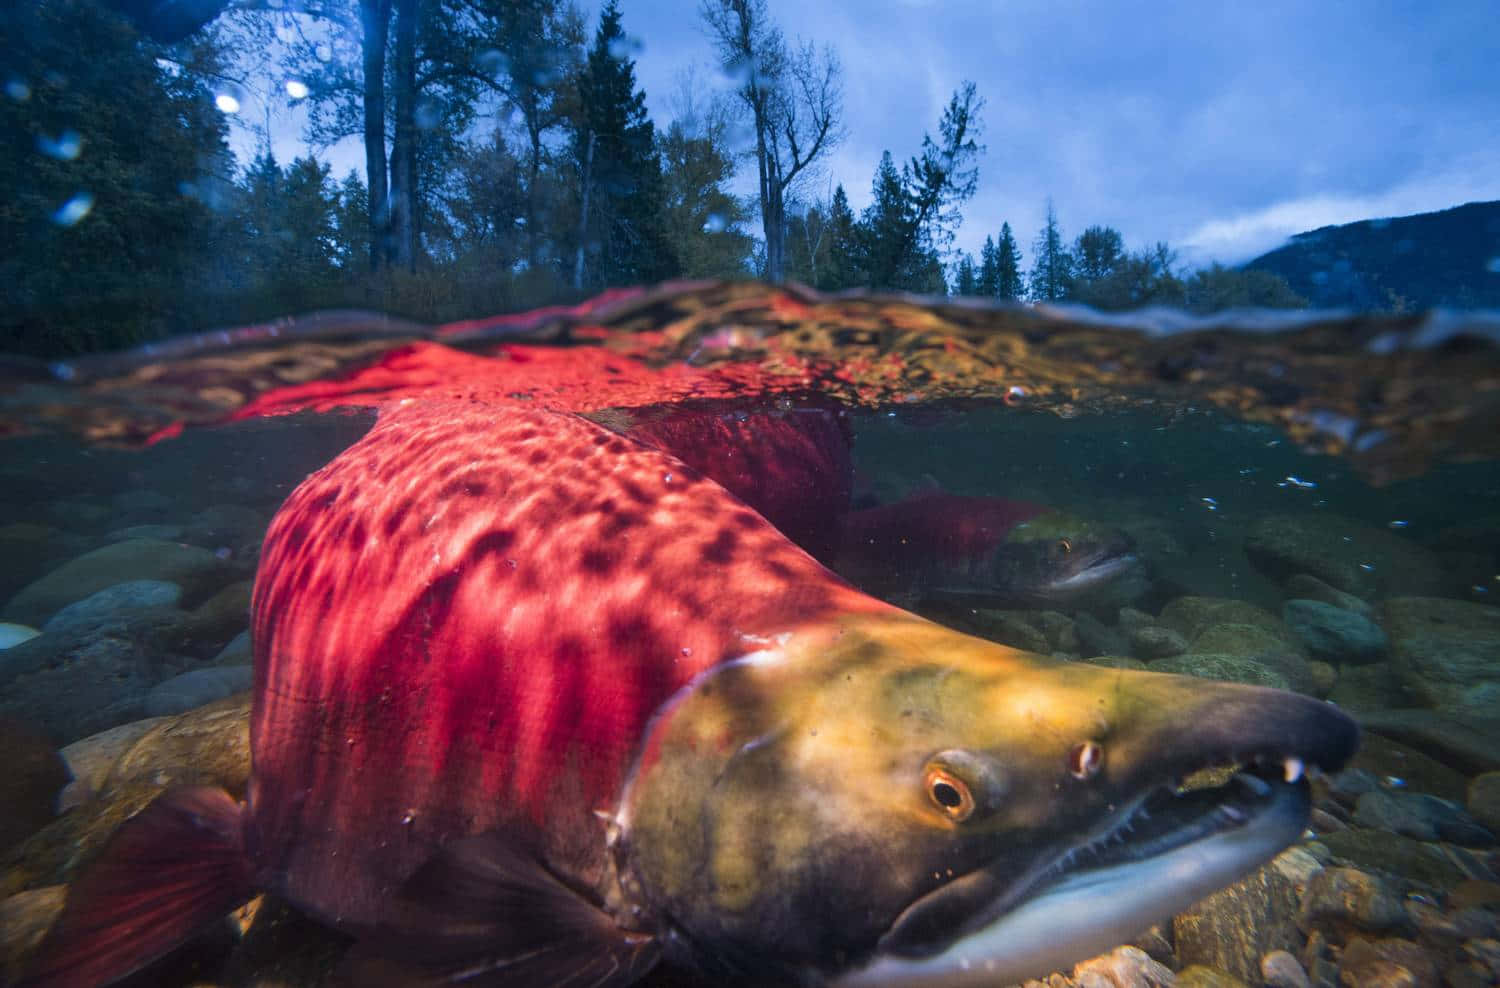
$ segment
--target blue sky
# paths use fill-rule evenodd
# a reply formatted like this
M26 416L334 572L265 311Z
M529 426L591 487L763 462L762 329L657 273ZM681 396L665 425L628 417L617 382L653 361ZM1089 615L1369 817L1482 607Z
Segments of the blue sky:
M979 193L965 208L957 245L972 251L1006 219L1028 249L1051 198L1068 239L1093 222L1116 226L1131 247L1166 239L1190 263L1243 261L1301 230L1373 216L1408 214L1500 196L1500 38L1495 1L1389 2L1159 0L1148 4L1074 0L819 0L769 0L772 14L788 36L833 44L844 65L846 137L811 190L825 195L831 182L843 182L856 210L868 201L871 178L884 148L901 158L914 153L958 84L972 78L986 101ZM640 41L636 72L659 127L670 119L681 72L696 65L699 88L733 85L716 72L694 0L621 0L625 29ZM360 156L355 148L334 154L339 174ZM743 171L742 192L753 191L753 165ZM283 156L301 151L290 132Z

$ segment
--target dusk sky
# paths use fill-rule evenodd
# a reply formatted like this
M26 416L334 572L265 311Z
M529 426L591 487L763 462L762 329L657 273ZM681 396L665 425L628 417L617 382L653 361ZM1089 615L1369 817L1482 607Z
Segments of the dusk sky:
M833 44L844 65L846 137L811 190L825 197L832 182L842 182L856 211L868 202L871 178L884 148L901 160L913 154L961 80L973 79L986 102L978 195L965 208L957 246L973 251L1007 219L1028 254L1050 196L1067 239L1094 223L1114 225L1132 248L1166 239L1186 263L1241 262L1305 229L1375 216L1401 215L1500 197L1500 36L1495 0L1425 3L1264 0L1255 4L1165 0L1148 4L1044 0L839 0L835 2L769 1L773 15L788 36ZM701 87L733 85L716 71L695 0L621 0L624 28L640 41L636 70L658 127L668 124L681 71L695 65ZM334 173L341 174L359 155L339 148ZM754 164L742 168L740 192L754 191ZM290 133L284 155L302 151Z

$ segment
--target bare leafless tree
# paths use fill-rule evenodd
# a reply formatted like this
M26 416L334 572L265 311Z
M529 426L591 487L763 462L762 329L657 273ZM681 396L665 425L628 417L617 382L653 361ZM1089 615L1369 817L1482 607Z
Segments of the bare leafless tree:
M759 183L759 202L765 239L766 278L779 283L785 276L786 194L843 138L841 68L836 54L829 45L820 49L806 41L790 50L780 30L772 23L764 0L701 0L700 13L726 72L739 81L738 94L753 126Z

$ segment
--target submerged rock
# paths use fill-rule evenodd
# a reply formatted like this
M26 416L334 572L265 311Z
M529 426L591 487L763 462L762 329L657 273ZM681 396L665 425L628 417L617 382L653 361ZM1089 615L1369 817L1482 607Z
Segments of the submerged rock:
M1150 671L1175 673L1284 689L1293 688L1286 676L1262 662L1244 656L1221 653L1198 653L1194 652L1171 657L1150 663Z
M1260 975L1260 959L1266 952L1299 950L1303 942L1296 921L1301 889L1286 869L1277 868L1273 862L1229 887L1218 891L1174 918L1173 928L1178 960L1184 965L1200 964L1224 971L1248 983L1255 983ZM1295 848L1290 853L1301 855L1305 852Z
M61 634L93 626L119 616L155 608L175 608L182 598L183 588L176 583L160 580L131 580L105 588L64 607L53 615L42 628L46 633Z
M1425 707L1458 709L1468 708L1492 715L1500 701L1500 607L1436 597L1398 597L1386 601L1384 611L1394 666L1407 690Z
M4 608L3 617L25 623L41 623L68 605L106 588L130 580L162 580L180 585L189 603L196 603L239 575L238 569L204 548L154 539L131 539L108 545L77 557L51 571L16 594Z
M1387 646L1387 637L1377 624L1356 612L1315 600L1293 599L1283 605L1282 620L1313 656L1335 663L1367 663L1380 660Z
M249 664L218 666L194 670L178 675L153 687L145 701L146 714L153 717L182 713L251 688L252 668Z
M37 629L24 625L6 622L0 622L0 650L7 649L37 637L41 632Z
M1357 596L1334 588L1311 574L1296 574L1288 579L1284 586L1285 595L1290 599L1302 599L1313 600L1356 613L1372 620L1375 616L1375 610L1368 602Z
M1500 770L1500 719L1477 713L1443 712L1415 709L1363 711L1358 718L1363 729L1403 743L1465 773L1472 774Z
M1420 545L1384 529L1330 513L1270 515L1252 525L1246 536L1245 550L1253 565L1277 581L1308 573L1337 589L1366 598L1395 594L1441 594L1453 583L1435 554Z

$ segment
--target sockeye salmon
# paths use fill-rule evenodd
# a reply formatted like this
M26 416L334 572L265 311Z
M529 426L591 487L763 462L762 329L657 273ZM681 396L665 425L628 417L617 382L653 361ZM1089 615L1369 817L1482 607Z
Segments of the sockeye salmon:
M1046 972L1112 946L1257 866L1300 835L1310 811L1304 764L1337 770L1357 747L1355 724L1327 703L1276 690L1056 661L957 633L854 590L728 491L669 452L572 415L431 400L388 411L362 440L301 484L271 522L254 591L253 775L243 804L212 788L171 791L127 823L75 886L30 975L29 986L101 985L139 968L261 890L362 939L345 964L355 983L626 986L662 959L721 979L837 986L999 984ZM1223 786L1183 789L1187 775L1234 765Z

